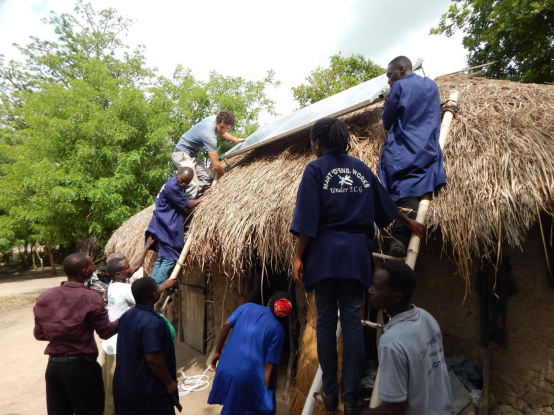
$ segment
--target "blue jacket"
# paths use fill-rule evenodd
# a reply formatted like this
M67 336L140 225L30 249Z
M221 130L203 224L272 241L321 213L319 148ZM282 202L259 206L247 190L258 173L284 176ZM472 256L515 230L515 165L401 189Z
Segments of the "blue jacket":
M381 181L391 196L395 201L407 197L420 197L427 193L432 192L440 186L446 183L442 154L438 141L440 131L441 117L440 102L438 88L435 82L428 78L423 78L413 73L392 84L391 92L382 114L383 126L388 132L378 166L378 174Z

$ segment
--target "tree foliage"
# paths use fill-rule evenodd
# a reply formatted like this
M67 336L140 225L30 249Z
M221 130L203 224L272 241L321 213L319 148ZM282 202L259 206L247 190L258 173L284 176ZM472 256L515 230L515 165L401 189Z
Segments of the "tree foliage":
M329 68L325 68L317 67L306 79L307 83L292 88L293 96L300 104L301 108L309 105L335 94L350 88L382 74L385 73L385 69L374 63L370 59L366 59L360 54L354 54L350 57L343 57L340 53L330 57L330 63Z
M127 218L152 203L161 186L172 173L171 153L180 135L200 120L223 109L234 110L237 120L233 134L241 136L256 130L260 111L274 112L274 103L265 97L265 88L278 85L272 71L260 82L224 76L212 71L207 82L196 80L190 70L178 67L172 78L159 77L153 69L146 67L142 46L131 51L119 39L132 22L111 9L96 12L90 4L78 2L74 14L55 15L45 22L53 26L58 39L55 43L34 38L28 46L17 46L26 58L25 62L0 63L0 250L10 249L26 241L72 246L93 236L105 241Z
M454 0L449 9L443 16L437 28L431 29L432 34L445 34L450 37L458 28L465 33L463 44L469 52L468 64L474 66L494 61L497 62L483 71L491 78L520 80L520 81L541 83L554 81L554 0Z

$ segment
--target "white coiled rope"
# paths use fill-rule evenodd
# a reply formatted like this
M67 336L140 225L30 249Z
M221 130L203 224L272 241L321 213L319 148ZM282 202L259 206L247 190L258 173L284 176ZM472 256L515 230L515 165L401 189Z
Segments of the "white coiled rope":
M181 391L179 391L179 396L184 396L192 392L204 390L209 387L209 381L210 377L205 373L212 367L208 365L208 367L202 375L190 376L186 376L184 372L180 371L183 377L183 382L178 386Z

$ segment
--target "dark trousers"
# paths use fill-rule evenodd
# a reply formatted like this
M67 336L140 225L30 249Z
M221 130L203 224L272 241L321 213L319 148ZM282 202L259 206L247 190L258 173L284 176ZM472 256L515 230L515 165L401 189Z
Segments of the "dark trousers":
M360 395L361 387L361 380L364 369L364 353L363 336L361 324L361 315L364 292L366 288L355 279L347 279L329 278L319 281L314 285L317 315L317 348L319 361L323 372L323 391L328 398L338 393L337 375L338 359L336 338L337 318L337 303L340 310L340 318L344 344L342 378L344 387L343 402L348 406L356 406Z
M419 198L415 197L408 197L398 200L397 203L398 207L403 211L405 215L412 219L416 218L419 206ZM393 227L393 238L399 241L406 249L409 242L411 235L411 230L403 222L396 220Z
M137 398L133 403L122 404L114 396L115 413L118 415L175 415L175 403L168 394L167 396L157 400L150 400L146 397Z
M55 362L49 361L46 371L46 387L47 409L49 415L99 415L103 414L104 408L104 391L101 366L96 361L92 362L79 361L75 362Z

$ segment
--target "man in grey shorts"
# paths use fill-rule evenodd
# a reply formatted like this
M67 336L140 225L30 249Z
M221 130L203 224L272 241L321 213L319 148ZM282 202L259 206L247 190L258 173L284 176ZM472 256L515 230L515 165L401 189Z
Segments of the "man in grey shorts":
M203 147L207 151L211 164L212 170L221 176L225 173L219 161L217 151L217 136L229 141L236 143L241 143L245 139L238 139L228 133L235 123L235 118L233 113L228 110L222 110L216 117L215 115L207 117L184 133L177 144L172 155L172 159L177 168L188 167L192 168L195 173L194 177L187 188L186 195L191 199L195 199L199 196L199 192L203 189L211 185L213 178L213 174L203 161L197 158L198 153Z
M446 364L441 331L437 321L427 312L410 303L416 283L415 273L407 264L397 261L388 261L383 263L373 276L373 284L369 291L370 301L375 308L384 309L391 318L384 328L379 343L378 355L380 370L378 394L383 403L372 409L364 409L363 414L419 414L428 415L432 414L449 415L451 411L452 396Z

